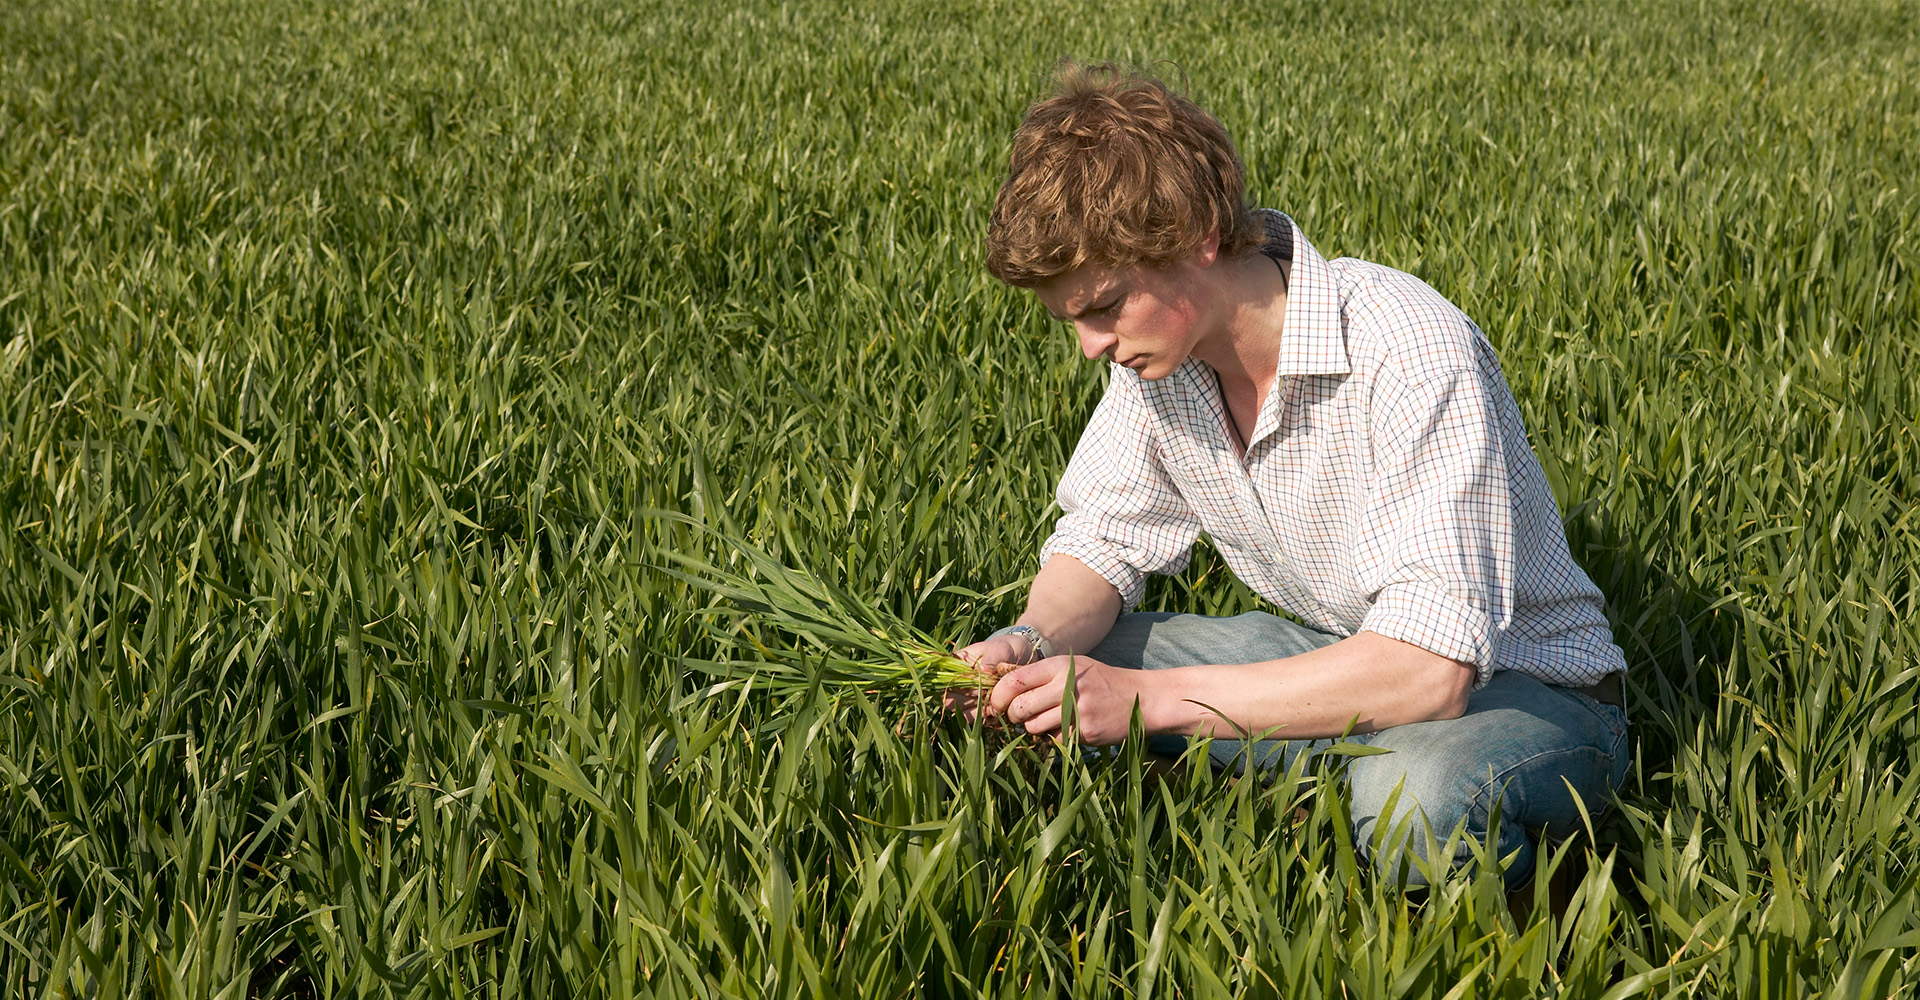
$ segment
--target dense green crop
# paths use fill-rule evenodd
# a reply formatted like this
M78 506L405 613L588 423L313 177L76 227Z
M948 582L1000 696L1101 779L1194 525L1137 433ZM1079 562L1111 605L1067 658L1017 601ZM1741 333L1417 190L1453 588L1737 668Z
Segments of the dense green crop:
M970 995L1599 996L1912 996L1920 973L1920 523L1920 229L1920 7L1902 4L998 4L351 3L41 0L0 5L0 992L9 995ZM753 655L713 636L706 594L661 571L670 552L724 566L734 555L656 508L726 525L943 641L1004 620L1050 522L1049 492L1103 379L1032 300L985 277L978 247L1009 131L1060 55L1163 61L1238 136L1259 202L1291 211L1318 248L1411 270L1465 308L1497 345L1583 562L1603 589L1628 658L1639 758L1621 805L1558 856L1591 868L1564 918L1538 905L1517 925L1490 873L1407 898L1360 874L1326 773L1262 784L1147 775L1135 747L1098 762L971 730L912 697L721 691L688 663ZM1187 575L1155 584L1151 607L1234 613L1257 603L1204 551Z

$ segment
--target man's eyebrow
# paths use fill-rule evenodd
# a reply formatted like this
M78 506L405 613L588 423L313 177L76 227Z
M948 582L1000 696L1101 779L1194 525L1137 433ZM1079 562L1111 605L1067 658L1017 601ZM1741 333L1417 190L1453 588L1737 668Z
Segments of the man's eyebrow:
M1117 285L1102 290L1097 294L1089 297L1086 304L1078 310L1065 315L1053 312L1050 307L1045 307L1052 318L1062 322L1083 317L1089 313L1106 306L1095 304L1103 302L1111 303L1115 293L1121 290Z

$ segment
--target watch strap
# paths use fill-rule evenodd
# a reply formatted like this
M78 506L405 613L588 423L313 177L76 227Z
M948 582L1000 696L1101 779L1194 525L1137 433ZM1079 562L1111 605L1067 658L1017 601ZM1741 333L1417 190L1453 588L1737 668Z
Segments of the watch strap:
M1051 645L1038 629L1030 625L1021 624L1006 627L993 632L988 638L1017 634L1027 641L1033 655L1030 661L1047 658L1052 655Z

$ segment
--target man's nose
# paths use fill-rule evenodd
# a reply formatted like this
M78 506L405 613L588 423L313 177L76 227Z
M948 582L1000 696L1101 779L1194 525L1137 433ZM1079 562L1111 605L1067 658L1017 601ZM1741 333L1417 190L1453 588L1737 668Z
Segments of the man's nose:
M1101 333L1090 330L1080 325L1076 330L1081 348L1085 357L1090 360L1100 358L1113 349L1117 342L1117 336L1111 333Z

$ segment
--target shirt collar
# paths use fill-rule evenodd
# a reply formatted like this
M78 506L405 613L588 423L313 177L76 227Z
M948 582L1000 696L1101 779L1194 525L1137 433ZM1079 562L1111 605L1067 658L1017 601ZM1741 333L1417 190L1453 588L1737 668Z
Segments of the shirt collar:
M1351 371L1341 318L1339 289L1330 265L1306 239L1288 216L1275 210L1264 209L1259 212L1268 231L1268 246L1290 244L1291 258L1288 293L1277 371L1279 375L1343 374Z

